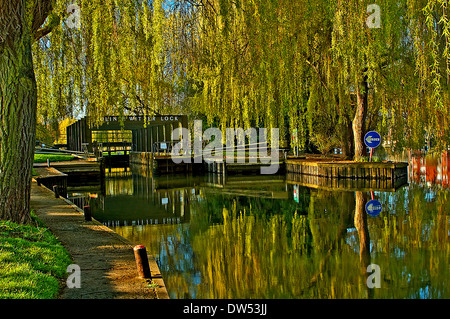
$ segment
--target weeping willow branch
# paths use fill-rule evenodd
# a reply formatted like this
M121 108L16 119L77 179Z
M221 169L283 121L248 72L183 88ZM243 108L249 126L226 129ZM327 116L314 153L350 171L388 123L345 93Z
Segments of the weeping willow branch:
M48 25L42 28L41 27L49 16L53 9L53 0L35 0L33 8L31 15L29 15L33 17L31 28L31 32L35 41L38 40L52 31L53 28L60 22L56 15L51 15L52 19L50 19Z

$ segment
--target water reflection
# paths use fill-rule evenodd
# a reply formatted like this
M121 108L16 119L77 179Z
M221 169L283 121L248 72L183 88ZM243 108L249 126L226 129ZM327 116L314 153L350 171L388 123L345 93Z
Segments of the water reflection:
M410 170L410 180L418 184L430 187L432 186L440 188L449 188L450 170L448 170L449 162L449 152L444 152L437 156L420 152L412 152L409 154Z
M380 215L373 217L365 213L365 204L371 196L369 191L334 191L325 187L311 188L294 181L287 182L283 176L271 177L184 177L178 176L157 178L142 172L125 170L123 174L108 174L105 196L89 196L89 203L94 206L93 216L133 242L146 245L149 252L155 256L160 267L171 298L449 298L449 267L450 243L448 191L442 183L437 187L416 180L412 177L410 184L399 189L374 191L374 197L382 203L383 209ZM379 265L381 273L381 289L367 288L367 266L372 263ZM429 195L430 186L433 192L432 201Z

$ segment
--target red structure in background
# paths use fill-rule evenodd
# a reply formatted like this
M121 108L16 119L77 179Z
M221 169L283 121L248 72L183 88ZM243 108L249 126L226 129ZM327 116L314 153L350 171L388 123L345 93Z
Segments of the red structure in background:
M449 188L450 172L448 169L449 155L449 151L442 152L441 156L435 157L428 155L424 155L423 152L417 151L413 151L409 153L410 175L410 180L419 183L429 183L433 185L437 184L445 188Z
M425 162L424 164L426 168L425 177L426 175L426 182L428 182L432 184L437 184L441 181L441 177L440 175L438 179L438 162L441 160L436 158L431 157L427 157L425 158Z
M410 180L415 182L420 184L421 168L423 160L422 153L417 151L410 151L409 154L410 174Z

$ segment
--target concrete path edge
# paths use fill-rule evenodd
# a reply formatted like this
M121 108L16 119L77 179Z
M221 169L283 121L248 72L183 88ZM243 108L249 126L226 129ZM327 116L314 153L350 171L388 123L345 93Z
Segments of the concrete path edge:
M168 293L155 258L149 254L148 257L152 279L139 279L133 249L136 244L119 235L92 217L92 221L85 221L84 212L69 200L62 197L56 198L53 192L44 186L39 186L33 178L31 193L31 207L36 215L52 232L69 252L74 263L80 266L81 274L81 288L64 288L60 298L65 299L169 299ZM147 285L152 281L156 288L152 288Z

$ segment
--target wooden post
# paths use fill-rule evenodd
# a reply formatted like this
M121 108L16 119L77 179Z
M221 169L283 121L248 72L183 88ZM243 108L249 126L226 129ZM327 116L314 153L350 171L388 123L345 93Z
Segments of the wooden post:
M133 247L135 257L138 274L140 278L151 278L151 274L149 265L148 258L145 246L141 245L137 245Z
M87 205L83 207L84 213L85 221L92 221L91 210L89 205Z
M55 198L59 198L58 185L53 185L53 190L55 194Z

